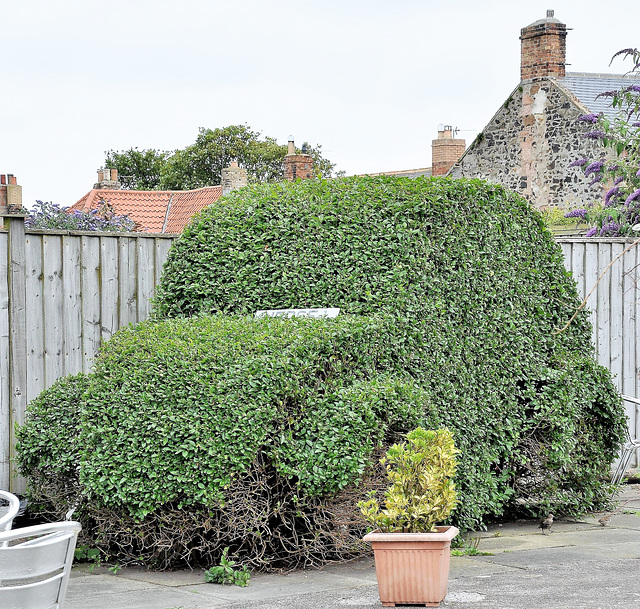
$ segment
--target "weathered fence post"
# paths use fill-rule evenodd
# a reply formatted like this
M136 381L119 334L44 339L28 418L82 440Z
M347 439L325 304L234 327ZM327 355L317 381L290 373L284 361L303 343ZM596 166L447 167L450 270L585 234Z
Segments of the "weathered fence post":
M8 390L9 402L3 413L2 427L6 430L2 437L2 465L0 486L20 493L24 491L24 481L20 478L15 478L15 423L22 423L26 406L27 373L26 366L26 338L25 234L24 219L27 214L13 210L7 211L3 209L1 215L4 226L8 231L7 265L9 340Z

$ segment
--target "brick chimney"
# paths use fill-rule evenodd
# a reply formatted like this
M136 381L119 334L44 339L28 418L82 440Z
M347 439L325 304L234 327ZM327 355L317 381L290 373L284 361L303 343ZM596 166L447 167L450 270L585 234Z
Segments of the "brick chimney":
M22 186L17 184L17 178L12 174L0 175L0 213L13 214L22 212Z
M120 189L122 185L118 181L118 169L102 168L98 170L98 180L96 184L95 183L93 189Z
M231 161L229 167L223 168L221 174L222 195L226 195L230 192L247 186L248 181L246 169L238 167L238 161Z
M293 181L297 179L308 179L312 177L313 159L311 155L307 153L306 146L303 145L301 154L296 154L293 136L289 136L288 145L288 152L284 159L284 180Z
M464 139L456 139L454 129L449 125L438 125L438 138L432 141L432 175L437 176L446 175L453 165L458 161L465 151L466 145Z
M548 10L546 18L537 21L521 30L521 80L540 78L560 78L565 76L566 52L566 40L567 30L566 25L555 19L553 10Z

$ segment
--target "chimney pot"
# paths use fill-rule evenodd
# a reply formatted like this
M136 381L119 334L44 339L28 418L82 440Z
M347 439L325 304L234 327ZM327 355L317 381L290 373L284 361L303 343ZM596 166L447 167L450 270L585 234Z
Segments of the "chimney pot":
M547 18L553 18L554 16L554 10L552 9L548 9L547 12Z
M0 184L5 185L6 185L6 177L3 173L1 176L0 174Z

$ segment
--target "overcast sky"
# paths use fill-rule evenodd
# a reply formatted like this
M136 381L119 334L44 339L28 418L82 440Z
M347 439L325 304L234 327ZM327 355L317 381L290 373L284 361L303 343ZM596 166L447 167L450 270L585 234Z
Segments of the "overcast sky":
M640 1L623 0L613 3L559 0L518 2L513 0L135 0L0 0L0 50L2 82L0 89L0 173L14 173L23 187L23 204L30 208L37 198L70 206L91 188L108 149L123 150L133 147L172 150L194 143L199 127L213 128L242 123L285 144L290 133L298 143L322 144L325 155L348 174L429 167L431 163L431 144L440 123L454 125L468 145L519 83L520 29L545 16L548 8L571 29L567 38L568 71L619 73L626 70L623 61L607 66L614 51L639 45Z

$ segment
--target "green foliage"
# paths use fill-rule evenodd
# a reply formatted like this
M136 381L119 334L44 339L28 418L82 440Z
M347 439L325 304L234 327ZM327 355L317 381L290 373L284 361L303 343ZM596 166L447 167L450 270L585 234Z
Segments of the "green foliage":
M79 500L78 517L107 555L165 566L215 564L225 546L256 568L311 564L361 551L355 540L365 528L356 507L369 488L384 489L378 455L414 427L450 429L460 453L455 483L459 504L452 516L455 525L471 529L504 515L575 512L598 508L609 499L608 470L626 427L621 402L606 370L594 363L587 317L582 311L565 332L556 333L580 304L572 277L564 270L562 254L538 214L518 195L476 180L416 179L376 177L251 186L199 214L171 249L159 288L153 320L122 330L103 346L91 376L62 380L33 401L19 434L19 455L32 497L54 511ZM337 319L254 319L256 309L335 306L343 310Z
M162 170L167 160L172 154L168 152L150 149L140 151L137 147L125 151L117 152L113 150L106 151L104 167L118 169L118 180L124 189L145 190L155 190L161 188Z
M599 96L610 98L615 115L611 118L603 113L581 115L578 120L589 125L591 130L585 134L586 138L599 141L607 152L608 160L601 158L591 159L583 158L575 160L570 166L582 168L584 175L590 179L590 186L601 182L608 185L603 205L598 206L591 205L586 208L568 212L567 217L579 217L593 226L586 235L595 237L636 236L640 229L640 86L637 78L640 74L640 50L629 47L616 53L611 61L622 55L624 59L631 59L632 67L628 74L636 77L635 81L630 78L620 89L603 93Z
M76 547L74 551L74 561L77 563L90 563L89 572L93 572L97 568L101 567L101 554L99 549L90 547L83 544Z
M287 152L287 146L278 144L274 138L264 136L245 125L235 125L212 130L201 128L194 144L173 152L131 149L127 151L117 152L113 150L106 152L105 167L118 169L120 180L125 188L142 189L187 190L221 184L222 169L229 166L231 161L237 160L240 166L247 170L249 182L270 182L283 180L283 160ZM320 144L314 148L307 146L314 161L314 170L318 176L331 177L335 165L322 156Z
M547 227L551 228L557 226L581 228L586 228L588 225L579 218L569 217L566 216L567 210L563 208L548 208L540 212L541 216Z
M406 435L407 441L390 447L381 463L386 466L389 484L385 493L384 506L382 510L375 496L358 504L367 521L382 532L400 532L415 533L436 531L436 524L442 522L449 517L456 504L456 494L453 479L456 469L456 450L453 437L447 429L431 431L419 427Z
M489 556L494 555L490 552L484 552L479 549L481 538L480 536L467 535L458 537L451 542L451 556L473 556L480 555Z
M228 558L229 547L226 547L223 551L219 565L211 568L204 572L204 577L206 582L211 583L236 585L242 587L248 586L250 578L250 572L246 566L239 569L233 567L237 562Z

